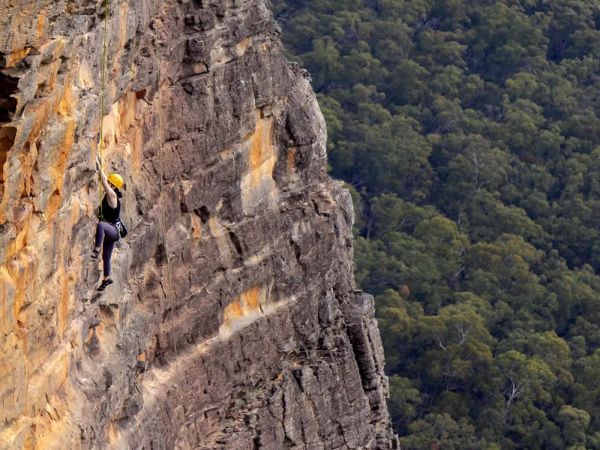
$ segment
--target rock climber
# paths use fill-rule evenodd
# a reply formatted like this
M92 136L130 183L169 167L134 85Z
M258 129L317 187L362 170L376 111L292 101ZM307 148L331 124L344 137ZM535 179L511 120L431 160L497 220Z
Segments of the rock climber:
M95 244L92 254L92 258L97 259L100 252L100 246L102 245L103 272L104 276L98 290L102 291L114 281L110 278L111 266L111 258L115 243L119 241L120 233L117 226L120 221L121 199L124 195L120 192L124 185L123 178L118 174L112 173L106 176L103 170L99 159L97 157L96 164L96 168L100 175L103 188L105 192L101 205L101 217L96 229Z

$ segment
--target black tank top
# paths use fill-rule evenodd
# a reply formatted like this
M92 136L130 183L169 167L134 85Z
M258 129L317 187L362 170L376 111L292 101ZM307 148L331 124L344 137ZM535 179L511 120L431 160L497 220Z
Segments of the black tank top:
M102 212L103 220L114 224L119 220L121 207L121 203L119 198L117 195L117 207L113 208L110 206L106 195L105 195L102 201Z

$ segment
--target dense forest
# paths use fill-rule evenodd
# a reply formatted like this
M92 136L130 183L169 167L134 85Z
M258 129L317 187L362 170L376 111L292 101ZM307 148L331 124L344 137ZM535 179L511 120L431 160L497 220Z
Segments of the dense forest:
M600 4L594 0L272 0L290 55L309 71L328 125L331 174L347 183L356 202L356 278L361 288L375 295L391 387L390 411L404 449L600 449L600 275L600 90Z

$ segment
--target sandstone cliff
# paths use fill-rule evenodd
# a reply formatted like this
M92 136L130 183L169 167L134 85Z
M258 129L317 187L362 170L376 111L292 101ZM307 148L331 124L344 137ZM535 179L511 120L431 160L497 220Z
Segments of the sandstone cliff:
M264 0L111 0L107 22L108 76L105 92L106 114L100 119L100 108L104 12L101 0L2 0L0 4L0 393L0 449L156 449L191 448L272 449L395 448L384 399L383 357L371 298L353 290L351 224L353 211L348 194L326 176L325 126L305 73L286 62L275 26ZM124 218L131 232L114 253L114 283L101 297L94 291L100 277L98 263L90 259L99 191L94 162L102 119L105 168L123 173L128 185L124 201Z

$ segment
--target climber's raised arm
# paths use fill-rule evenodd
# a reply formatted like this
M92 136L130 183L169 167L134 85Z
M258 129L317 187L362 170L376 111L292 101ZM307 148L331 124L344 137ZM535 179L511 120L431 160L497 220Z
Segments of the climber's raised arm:
M117 208L117 194L111 186L107 177L102 168L99 158L96 158L96 167L100 175L101 180L104 190L106 194L109 205L113 208Z

